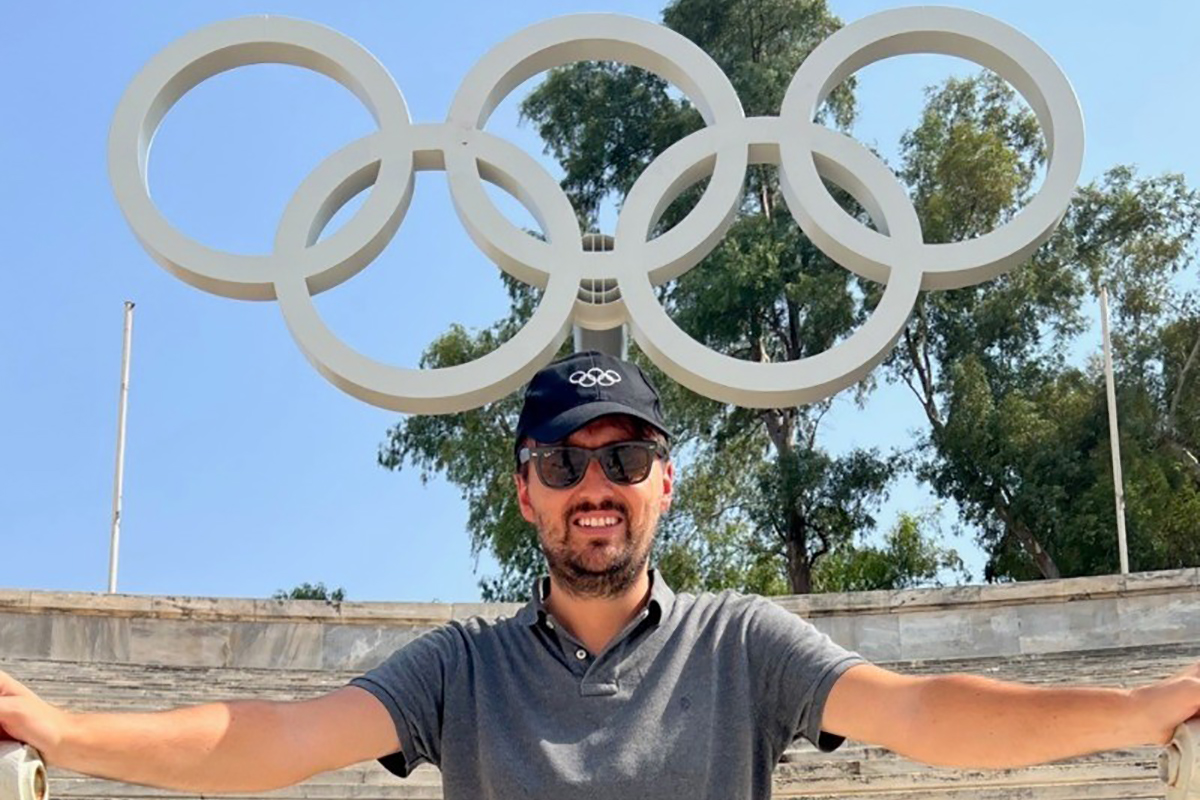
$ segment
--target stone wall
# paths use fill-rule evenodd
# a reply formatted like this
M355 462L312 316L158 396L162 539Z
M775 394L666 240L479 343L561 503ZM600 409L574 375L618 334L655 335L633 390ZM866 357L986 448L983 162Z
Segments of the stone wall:
M369 669L407 641L454 618L511 616L521 604L346 603L129 595L0 589L0 654L6 657L65 661L339 671ZM774 598L781 606L806 618L843 645L877 662L994 657L1163 644L1200 642L1200 568L1161 572L1000 585Z

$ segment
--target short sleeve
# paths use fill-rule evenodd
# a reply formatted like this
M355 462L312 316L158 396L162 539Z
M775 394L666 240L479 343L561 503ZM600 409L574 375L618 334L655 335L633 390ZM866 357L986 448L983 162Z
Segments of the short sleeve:
M458 631L453 626L445 626L426 633L401 647L377 667L348 683L370 692L387 708L396 727L402 751L380 758L379 762L390 772L406 778L417 765L427 762L440 767L443 713L446 689L451 675L462 658L464 643Z
M820 730L826 700L836 680L850 667L868 662L858 654L844 649L810 623L763 597L752 611L748 632L748 646L757 713L770 742L780 754L800 735L824 752L833 752L844 742L844 738Z

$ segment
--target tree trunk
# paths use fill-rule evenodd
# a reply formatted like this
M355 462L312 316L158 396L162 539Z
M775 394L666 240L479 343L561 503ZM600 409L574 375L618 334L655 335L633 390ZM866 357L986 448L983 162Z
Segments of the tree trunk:
M938 439L945 429L936 400L932 370L925 335L925 321L924 306L918 302L917 310L919 323L920 341L914 338L911 326L906 329L904 336L907 353L920 381L920 389L908 382L921 403L933 431L932 438L935 447L939 447ZM1033 533L1027 526L1012 517L1010 506L1003 496L998 494L992 504L995 512L1011 534L1015 536L1022 547L1035 562L1043 578L1056 579L1062 576L1051 555L1042 547Z
M1184 445L1169 435L1164 438L1163 443L1166 448L1188 471L1196 482L1200 485L1200 459Z
M1020 521L1013 518L1010 508L1003 498L998 496L994 502L995 511L1005 525L1007 530L1016 537L1021 546L1034 561L1043 578L1048 579L1057 579L1061 577L1061 573L1051 555L1043 548L1029 529Z
M795 594L807 594L812 592L811 568L807 538L807 528L804 517L796 508L797 499L790 490L786 502L786 529L784 533L788 578L791 592ZM760 414L777 454L776 468L782 470L793 455L792 437L795 423L795 411L783 409L763 409Z
M812 586L811 565L808 558L807 535L803 521L799 514L793 513L788 514L787 547L786 546L788 573L791 594L807 594L812 592Z
M1177 436L1177 420L1178 406L1188 382L1190 372L1200 361L1200 335L1197 335L1178 377L1169 404L1163 442L1167 449L1191 474L1194 480L1200 485L1200 460Z
M1042 548L1037 540L1029 530L1024 525L1018 524L1014 529L1014 533L1025 550L1031 555L1044 579L1057 579L1061 577L1061 573L1055 562L1048 552Z
M1200 335L1198 335L1178 376L1169 406L1167 423L1170 431L1174 432L1176 424L1176 417L1179 403L1188 379L1190 370L1197 364L1200 357Z

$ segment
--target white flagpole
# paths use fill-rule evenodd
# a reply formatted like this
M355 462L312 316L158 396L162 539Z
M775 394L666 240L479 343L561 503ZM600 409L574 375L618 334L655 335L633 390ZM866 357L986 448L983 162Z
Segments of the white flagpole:
M126 422L130 368L130 356L134 302L125 301L124 334L119 403L119 409L111 533L108 593L115 593L117 589L120 523L122 501Z
M1125 504L1119 445L1119 435L1113 364L1109 331L1109 313L1106 287L1101 287L1100 292L1101 317L1110 437L1110 447L1112 458L1120 564L1121 574L1129 574L1129 567L1125 522Z

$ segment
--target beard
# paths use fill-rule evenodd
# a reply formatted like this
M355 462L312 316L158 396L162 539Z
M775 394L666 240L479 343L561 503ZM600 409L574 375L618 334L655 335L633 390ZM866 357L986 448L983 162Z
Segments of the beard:
M536 516L539 542L550 572L567 592L578 597L605 599L619 597L627 592L645 569L659 515L652 504L647 504L635 517L625 503L609 498L599 503L583 502L570 507L557 522L540 514ZM571 519L575 514L592 511L613 511L622 515L625 524L621 535L602 539L591 538L571 525Z

